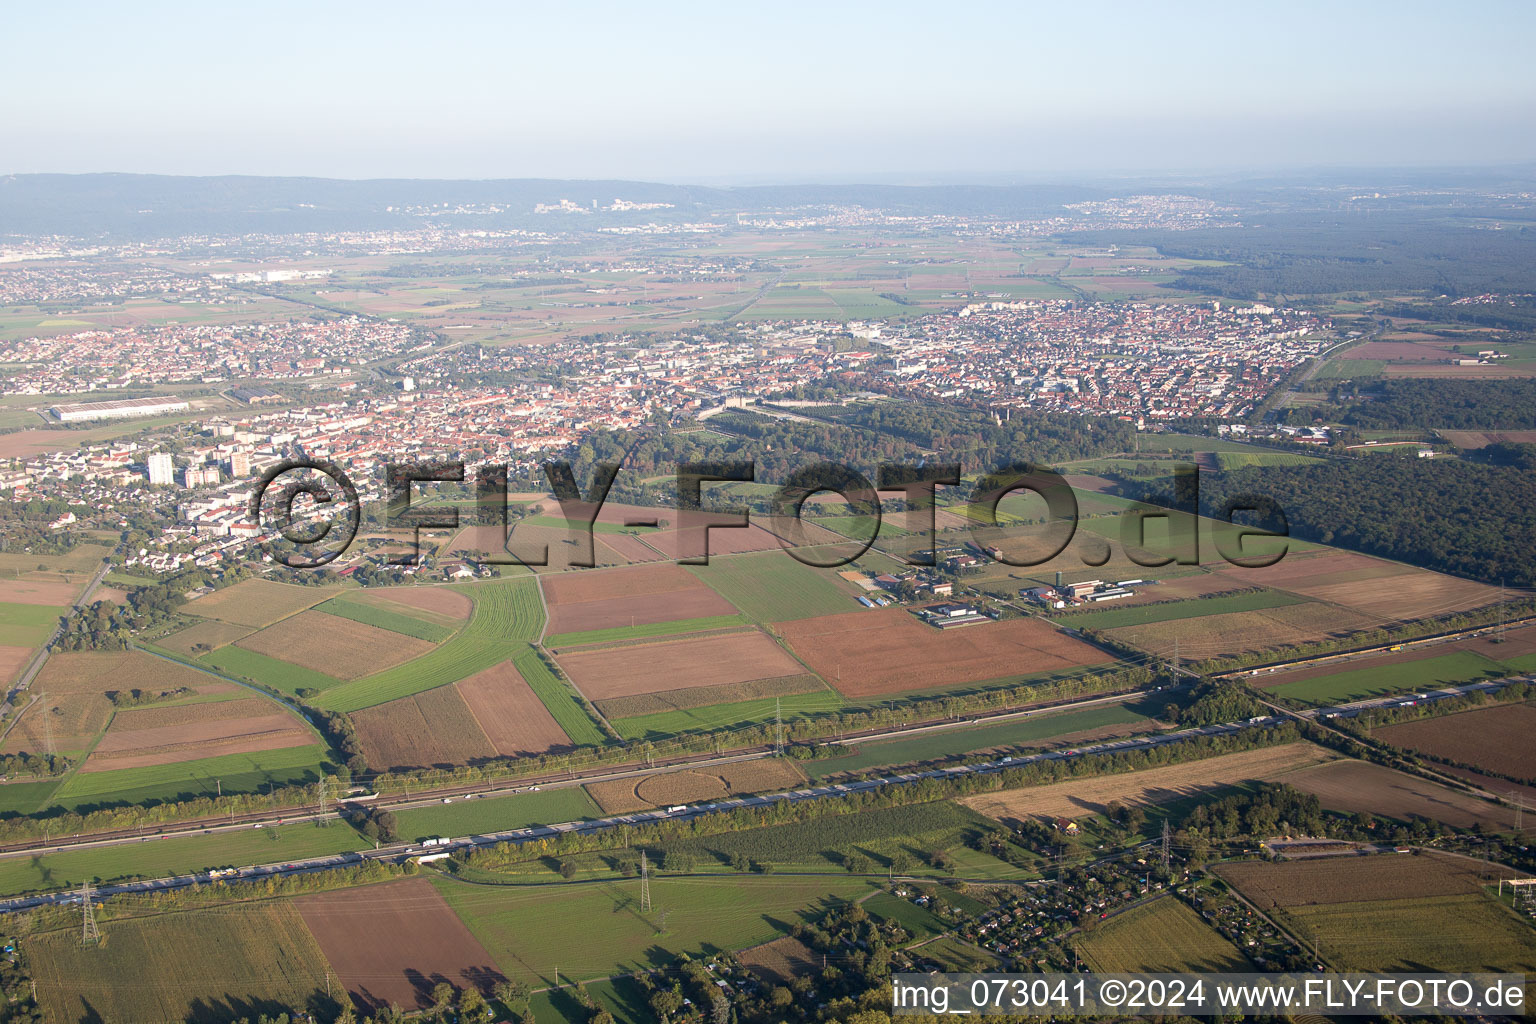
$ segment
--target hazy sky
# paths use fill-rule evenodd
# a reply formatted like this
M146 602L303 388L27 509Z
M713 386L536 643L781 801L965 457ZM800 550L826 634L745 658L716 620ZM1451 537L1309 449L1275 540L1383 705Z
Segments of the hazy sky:
M1311 166L1499 163L1536 159L1536 3L1383 2L995 4L836 3L583 3L534 9L513 3L327 2L85 4L7 4L0 67L0 171L291 174L349 177L599 177L708 182L991 178L1155 170L1277 170Z

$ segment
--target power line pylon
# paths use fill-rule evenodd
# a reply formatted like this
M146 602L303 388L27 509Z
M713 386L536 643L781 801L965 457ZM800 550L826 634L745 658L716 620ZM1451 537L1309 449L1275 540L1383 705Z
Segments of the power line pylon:
M1165 869L1169 867L1171 852L1171 830L1168 820L1165 818L1162 825L1161 840L1161 856L1163 865Z
M641 879L640 912L649 914L652 910L652 903L649 884L648 861L646 852L642 850L640 865Z
M54 754L54 749L51 722L51 716L45 691L39 694L40 713L43 719L44 751L45 755L51 758Z
M88 879L82 886L80 893L83 912L82 945L91 946L99 944L102 939L95 919L92 901L93 888L92 883Z
M1508 795L1514 805L1515 811L1515 829L1516 833L1522 832L1523 820L1523 797L1519 790L1511 790Z
M776 697L775 712L775 754L782 757L784 744L783 735L783 727L781 711L781 699Z

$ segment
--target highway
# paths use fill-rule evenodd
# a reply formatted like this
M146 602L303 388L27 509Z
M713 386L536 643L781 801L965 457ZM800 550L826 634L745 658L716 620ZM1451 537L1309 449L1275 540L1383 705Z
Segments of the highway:
M838 798L888 785L905 785L925 780L994 773L1032 763L1151 748L1194 738L1226 735L1249 729L1275 727L1288 716L1275 714L1231 722L1086 745L1081 747L896 774L849 783L822 785L787 791L567 823L519 828L424 843L398 843L368 851L239 868L217 877L240 880L311 873L369 860L400 863L410 859L511 842L523 843L566 833L599 831L626 825L640 825L666 820L681 820L781 802ZM1287 714L1300 719L1349 717L1369 708L1439 700L1499 688L1503 682L1495 681L1431 690L1422 694L1386 696ZM217 880L207 870L202 872L104 885L94 891L101 897L162 892ZM79 902L79 891L69 890L0 900L0 913ZM70 847L121 845L128 842L161 841L159 835L139 838L102 840ZM206 832L263 826L243 824L211 827ZM316 813L282 819L287 822L316 820L322 816ZM48 850L14 851L3 856L35 856ZM499 795L551 787L533 786L499 791ZM585 777L553 785L578 785L594 780ZM441 804L441 798L418 800L418 805ZM754 753L727 759L746 760L766 755ZM619 777L645 773L641 771L615 774Z

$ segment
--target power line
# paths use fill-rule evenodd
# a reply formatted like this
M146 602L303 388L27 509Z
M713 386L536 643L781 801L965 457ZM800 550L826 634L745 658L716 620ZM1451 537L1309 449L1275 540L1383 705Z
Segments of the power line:
M92 882L88 880L82 884L80 895L83 911L82 945L89 946L98 945L102 939L95 919L92 901Z
M642 849L640 862L641 882L640 909L641 913L650 913L652 909L652 904L649 881L648 858L646 852Z

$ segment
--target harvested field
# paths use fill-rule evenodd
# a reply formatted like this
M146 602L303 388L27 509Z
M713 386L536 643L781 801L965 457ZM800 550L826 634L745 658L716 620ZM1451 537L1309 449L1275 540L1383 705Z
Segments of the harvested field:
M80 770L85 773L191 761L209 757L308 746L315 742L315 736L289 713L274 710L276 705L264 700L252 699L162 708L148 708L117 712L104 736Z
M1498 600L1499 592L1495 587L1350 552L1328 550L1293 554L1271 568L1247 569L1231 566L1220 571L1219 575L1281 589L1346 608L1383 622L1415 619L1485 606Z
M1325 807L1336 810L1366 813L1403 820L1416 815L1459 827L1470 827L1477 823L1502 829L1513 828L1514 808L1499 806L1410 775L1377 765L1351 760L1342 760L1291 774L1285 781L1301 790L1317 795Z
M803 668L769 637L757 632L737 633L604 648L588 648L567 652L558 657L561 665L576 687L592 701L703 686L715 686L802 674Z
M370 767L377 769L463 764L472 760L494 757L497 751L480 727L456 686L444 686L354 712L352 716L359 745Z
M1344 635L1375 626L1375 619L1316 602L1269 609L1227 613L1116 628L1105 632L1113 639L1159 655L1171 654L1177 640L1183 656L1200 659L1261 650Z
M471 600L464 594L444 586L400 587L374 588L349 597L359 600L365 600L374 597L411 608L433 612L461 621L469 619L473 606Z
M785 696L825 690L822 682L814 675L805 674L716 686L705 686L618 698L598 702L597 709L608 719L619 719L713 705L733 703L766 697Z
M306 587L253 578L188 602L184 609L185 613L253 627L266 626L335 596L341 591L337 588Z
M799 940L789 936L738 952L735 957L745 968L766 981L787 984L797 976L819 973L822 959Z
M570 739L509 660L488 668L454 685L475 720L497 753L502 756L526 756L572 745Z
M1208 925L1194 910L1175 898L1166 896L1115 916L1082 935L1078 944L1087 963L1096 971L1109 973L1176 972L1231 972L1252 970L1252 965L1236 946Z
M1465 430L1444 430L1439 433L1449 442L1461 449L1479 449L1495 443L1520 444L1536 443L1536 430L1479 431Z
M782 623L775 628L813 669L847 697L864 697L958 685L1106 663L1111 660L1104 652L1060 633L1046 623L1034 618L1009 619L942 631L926 625L904 608L874 609Z
M1295 931L1314 936L1325 957L1347 971L1422 972L1426 971L1526 973L1536 971L1536 944L1532 941L1530 923L1485 895L1456 895L1297 907L1279 913L1290 920ZM1527 1000L1534 992L1529 982L1526 987Z
M733 614L736 609L697 578L676 564L657 564L607 570L569 573L543 579L545 599L549 610L548 635L555 635Z
M1430 853L1415 855L1386 854L1362 856L1345 856L1277 862L1241 861L1217 865L1216 872L1261 908L1371 901L1408 896L1441 896L1479 893L1489 867L1469 858Z
M442 980L459 987L475 986L485 993L502 977L484 948L426 879L414 879L370 887L365 894L345 889L301 898L293 902L343 985L365 1012L371 1013L392 1003L406 1009L425 1009L432 1006L431 989Z
M1384 376L1391 378L1414 377L1435 377L1473 379L1497 379L1536 376L1536 368L1527 362L1501 363L1461 366L1433 363L1409 364L1396 364L1385 367Z
M208 619L156 641L156 646L190 657L194 657L242 639L255 631L252 627Z
M0 645L0 682L9 683L26 664L34 653L33 649L28 647Z
M645 776L638 779L620 779L588 784L585 788L605 813L618 814L658 807L720 799L733 795L777 791L798 787L805 783L805 776L789 762L781 759L762 758L700 770L685 770Z
M76 582L59 580L57 574L49 573L46 578L37 579L31 578L0 580L0 603L14 603L62 606L71 605L81 590L81 585ZM95 599L100 599L99 592Z
M1374 736L1395 746L1440 757L1522 779L1536 779L1536 706L1521 704L1497 706L1389 726L1374 730Z
M1441 348L1431 344L1418 344L1413 341L1373 341L1349 351L1349 358L1366 359L1375 359L1393 362L1432 362L1445 363L1460 356L1447 348Z
M315 610L307 610L291 616L239 641L235 646L293 664L315 669L337 678L349 680L373 674L422 656L434 649L435 645L427 641Z
M1083 778L1041 786L975 795L958 801L978 812L1000 821L1021 821L1031 818L1073 817L1102 813L1110 803L1135 804L1159 804L1239 783L1287 776L1284 781L1293 783L1297 769L1331 760L1333 753L1308 743L1298 742L1276 747L1239 752L1195 761L1106 776Z

